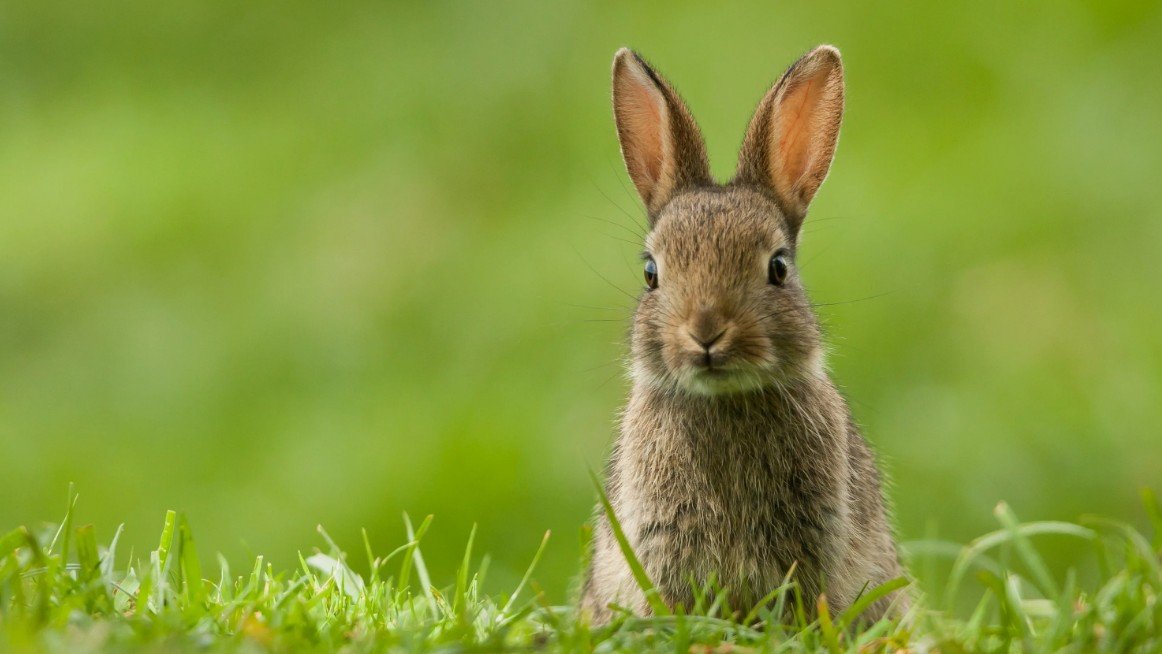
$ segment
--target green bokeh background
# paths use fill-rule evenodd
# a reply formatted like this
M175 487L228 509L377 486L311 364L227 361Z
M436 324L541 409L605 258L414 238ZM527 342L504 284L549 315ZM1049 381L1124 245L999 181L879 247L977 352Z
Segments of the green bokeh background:
M702 124L716 174L728 176L750 112L768 86L797 55L823 41L842 48L848 79L847 115L835 164L807 219L803 271L828 327L834 373L890 472L901 535L966 539L994 526L993 504L1006 498L1023 518L1071 518L1090 511L1138 521L1137 488L1162 485L1162 13L1159 3L1092 2L1025 3L753 3L749 5L585 3L9 3L0 9L0 528L60 517L69 481L78 483L81 515L105 541L121 521L139 554L154 545L165 508L185 510L204 553L220 551L237 563L260 552L282 569L318 540L316 522L356 553L362 526L382 552L404 541L400 512L437 516L425 550L438 582L446 584L474 521L496 591L519 576L546 528L555 533L538 578L552 599L560 600L577 569L579 531L595 500L587 470L600 469L625 387L620 365L630 298L641 285L635 233L643 213L621 165L608 101L609 63L617 46L636 46L677 85Z

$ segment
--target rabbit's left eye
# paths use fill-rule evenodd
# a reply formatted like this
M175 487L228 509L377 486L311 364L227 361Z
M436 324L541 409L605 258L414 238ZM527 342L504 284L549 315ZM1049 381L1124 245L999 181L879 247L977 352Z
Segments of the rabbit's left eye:
M788 274L789 269L787 259L787 253L781 249L770 259L769 266L769 283L779 286L783 285Z
M644 267L644 275L647 285L650 290L656 289L658 285L658 274L656 262L651 258L647 258Z

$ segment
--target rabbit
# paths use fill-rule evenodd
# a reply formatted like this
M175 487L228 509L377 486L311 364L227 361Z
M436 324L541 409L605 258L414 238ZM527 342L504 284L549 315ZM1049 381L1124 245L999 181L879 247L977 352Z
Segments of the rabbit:
M632 318L629 365L631 389L606 472L605 493L629 543L662 600L669 608L693 608L696 589L717 582L732 610L746 612L785 580L792 568L809 612L823 593L832 612L848 607L866 590L902 575L875 458L826 369L821 330L796 268L800 232L809 204L832 164L844 105L843 67L838 49L824 44L801 56L765 95L747 129L734 178L724 185L713 181L700 129L674 89L634 51L622 48L613 61L613 109L624 162L648 215L644 262L646 284ZM589 565L580 590L580 610L596 626L611 621L613 604L649 616L652 608L633 576L600 504L596 514ZM874 602L863 615L870 621L904 609L909 600L898 590Z

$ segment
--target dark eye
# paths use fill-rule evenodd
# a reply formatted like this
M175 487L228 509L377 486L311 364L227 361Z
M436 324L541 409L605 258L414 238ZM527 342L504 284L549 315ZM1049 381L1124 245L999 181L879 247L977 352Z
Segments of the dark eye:
M770 259L769 266L769 283L780 286L785 282L788 272L787 253L780 250Z
M652 258L648 258L645 263L644 270L644 275L649 289L656 289L658 285L658 277L657 266L655 262Z

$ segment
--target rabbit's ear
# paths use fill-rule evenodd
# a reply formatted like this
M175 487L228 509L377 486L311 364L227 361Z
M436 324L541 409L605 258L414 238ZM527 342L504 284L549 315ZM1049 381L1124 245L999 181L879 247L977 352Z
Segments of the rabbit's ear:
M678 94L633 51L623 48L617 52L613 64L613 101L615 118L623 156L630 176L644 202L652 224L661 209L677 191L687 187L710 184L711 180L704 142L696 124Z
M844 83L840 52L832 46L822 45L809 52L793 64L762 100L748 128L741 152L735 182L760 185L773 190L792 228L797 231L806 213L808 205L826 176L834 155L844 105Z

